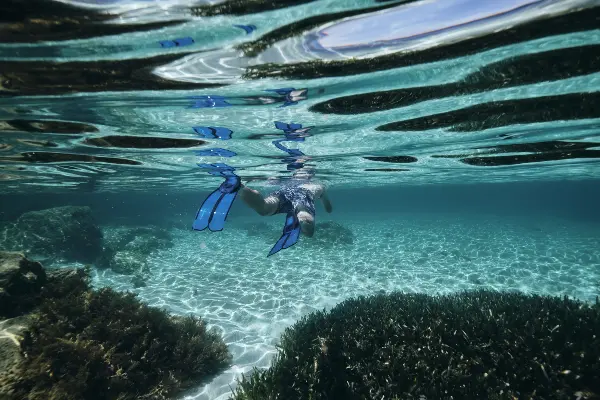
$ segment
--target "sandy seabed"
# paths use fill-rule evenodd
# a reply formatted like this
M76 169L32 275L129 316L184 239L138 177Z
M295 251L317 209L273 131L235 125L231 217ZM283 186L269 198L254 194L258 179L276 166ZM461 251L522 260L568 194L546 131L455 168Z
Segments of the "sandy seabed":
M351 230L354 236L353 243L339 243L328 231L329 244L320 237L318 227L325 219L318 219L315 238L302 238L298 244L271 257L265 257L281 233L283 221L276 217L238 219L228 222L224 231L217 233L172 229L176 245L151 257L152 274L145 287L134 289L129 278L105 270L94 275L94 285L136 292L142 300L176 314L193 314L201 317L221 331L233 355L233 366L207 384L189 392L182 398L198 400L223 400L229 398L237 378L254 367L265 368L269 366L281 333L308 312L331 307L349 297L396 290L432 294L479 288L568 296L590 301L600 294L600 226L596 223L526 217L398 214L389 215L353 215L344 220L339 215L334 221Z

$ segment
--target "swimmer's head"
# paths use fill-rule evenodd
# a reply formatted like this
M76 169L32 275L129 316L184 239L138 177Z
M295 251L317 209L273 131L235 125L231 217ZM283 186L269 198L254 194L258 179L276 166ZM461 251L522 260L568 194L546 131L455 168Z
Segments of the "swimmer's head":
M292 175L293 179L305 180L309 180L313 178L315 174L315 171L311 168L303 168L296 170Z

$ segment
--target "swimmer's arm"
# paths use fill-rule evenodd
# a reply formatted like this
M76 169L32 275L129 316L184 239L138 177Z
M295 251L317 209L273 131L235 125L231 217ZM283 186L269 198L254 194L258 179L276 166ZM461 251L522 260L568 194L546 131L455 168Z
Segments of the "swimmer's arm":
M331 213L332 211L332 205L330 199L329 199L325 190L323 190L323 191L320 198L323 203L325 209L327 213Z

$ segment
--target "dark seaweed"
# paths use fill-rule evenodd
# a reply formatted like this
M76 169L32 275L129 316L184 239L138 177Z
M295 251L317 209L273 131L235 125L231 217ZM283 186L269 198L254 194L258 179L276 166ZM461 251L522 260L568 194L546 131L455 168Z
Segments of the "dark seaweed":
M554 50L533 54L528 54L510 58L487 65L459 82L433 86L415 87L345 96L329 100L310 107L310 111L323 113L342 114L348 115L393 109L414 104L419 102L446 97L466 95L521 85L557 80L594 73L600 71L600 45L587 45L578 47Z
M14 156L0 157L0 161L16 161L34 163L44 163L67 162L78 162L101 163L105 163L125 165L141 165L142 163L138 161L120 158L86 155L86 154L61 153L45 152L26 152L21 154L18 156Z
M532 296L516 293L475 291L443 296L395 293L346 300L331 310L312 313L284 332L276 358L271 368L244 377L234 392L234 400L305 399L510 399L518 398L571 399L582 393L589 399L599 399L600 392L600 305L591 306L568 298Z
M0 61L0 96L33 95L48 95L84 92L150 90L185 89L214 87L221 85L216 84L194 83L174 81L162 78L152 72L154 68L181 58L189 53L169 54L143 59L132 59L113 61L86 61L60 62L37 61L33 62L17 61Z
M390 123L377 127L377 131L422 131L432 129L449 128L453 131L462 132L471 132L516 124L544 122L551 121L584 119L600 117L600 108L596 107L600 99L600 91L591 93L578 93L501 101L486 103L438 114Z
M228 0L222 3L210 5L204 5L191 8L192 15L199 16L234 15L245 15L280 9L313 2L314 0Z
M25 359L22 364L18 380L12 384L15 397L32 400L85 399L166 399L222 371L231 361L226 345L215 331L208 331L204 322L194 317L172 317L159 309L147 306L130 293L119 293L107 288L96 291L89 289L89 274L82 270L74 273L66 271L50 280L43 293L45 297L35 314L21 344Z
M183 23L185 20L164 21L141 24L107 24L102 22L117 18L118 16L78 7L68 4L52 0L1 0L0 6L0 42L11 43L27 43L58 40L82 39L99 36L120 34L124 33L158 29Z
M204 145L208 142L202 140L190 139L167 138L163 137L137 136L118 136L108 136L93 138L88 138L84 140L85 144L94 146L103 147L133 148L146 149L184 148L196 147Z
M362 158L373 161L393 163L413 163L418 161L418 159L414 157L410 156L368 156Z
M6 120L2 121L15 131L42 133L65 134L77 134L94 132L98 132L98 130L95 126L87 124L68 121L42 120L34 120L14 119L12 120Z
M248 67L243 77L249 79L255 79L267 77L277 77L299 79L311 79L323 77L342 76L347 76L445 60L474 54L483 51L516 43L520 43L549 36L595 29L600 25L600 7L593 7L558 16L539 19L504 30L480 37L476 37L449 44L414 52L400 52L373 58L342 61L325 61L319 60L300 63L283 66L279 64L266 64Z
M302 20L294 22L273 30L265 34L256 40L250 42L246 42L238 46L238 49L243 50L246 56L255 56L276 42L296 35L308 30L325 24L329 22L358 15L369 12L374 12L383 10L397 6L400 3L394 3L370 8L345 11L318 15L306 18ZM401 2L403 5L417 0L410 0Z

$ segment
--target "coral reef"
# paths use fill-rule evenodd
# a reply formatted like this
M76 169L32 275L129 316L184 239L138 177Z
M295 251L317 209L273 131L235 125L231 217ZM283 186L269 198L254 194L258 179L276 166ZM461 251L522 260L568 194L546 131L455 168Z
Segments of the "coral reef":
M233 394L234 400L267 399L510 399L596 399L600 398L600 304L592 305L564 298L486 291L482 290L442 296L396 293L346 300L330 311L311 313L283 333L277 357L270 369L244 376Z
M208 330L204 322L194 317L170 316L162 310L147 306L130 293L122 294L109 289L92 290L89 286L89 270L59 269L48 271L46 280L35 295L36 305L32 312L16 319L0 321L0 398L7 399L51 400L68 399L166 399L222 371L232 361L226 346L217 331ZM16 268L24 258L0 253L4 258L11 257Z
M89 207L67 206L27 212L21 215L16 221L5 228L3 237L0 241L2 248L10 250L25 252L26 254L51 258L63 258L68 261L93 262L102 252L102 233L96 224Z

